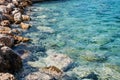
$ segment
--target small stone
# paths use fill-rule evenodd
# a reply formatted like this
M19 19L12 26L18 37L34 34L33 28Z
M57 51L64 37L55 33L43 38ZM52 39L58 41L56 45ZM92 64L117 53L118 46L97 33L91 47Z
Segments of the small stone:
M22 15L22 20L25 21L30 21L30 16L26 15Z
M21 25L21 28L26 30L26 29L30 28L30 24L25 23L21 22L20 27Z
M10 21L8 20L4 20L2 21L1 22L1 26L8 27L10 26Z

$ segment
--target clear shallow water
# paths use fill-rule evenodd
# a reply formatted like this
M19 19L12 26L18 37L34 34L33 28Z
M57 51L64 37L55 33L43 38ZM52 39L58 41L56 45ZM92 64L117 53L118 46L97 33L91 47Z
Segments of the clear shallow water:
M88 66L92 68L93 66L95 67L99 67L102 65L107 64L111 64L120 65L120 4L119 6L120 0L62 0L46 2L41 3L37 3L33 5L31 14L32 18L31 24L34 26L24 35L28 36L34 40L29 44L36 46L31 50L34 55L35 58L36 56L38 61L41 57L40 53L43 51L50 49L53 49L59 52L66 54L72 58L78 65ZM45 50L41 49L40 50L41 46L45 48ZM94 57L89 57L92 55Z

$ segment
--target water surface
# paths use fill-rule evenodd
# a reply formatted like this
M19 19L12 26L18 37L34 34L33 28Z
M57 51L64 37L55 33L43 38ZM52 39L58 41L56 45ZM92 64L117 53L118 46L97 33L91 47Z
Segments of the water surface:
M38 62L39 60L44 55L41 55L41 50L45 51L49 49L53 49L58 52L66 54L69 56L79 65L91 67L99 67L104 65L105 64L116 65L120 65L120 4L119 6L120 0L53 0L55 1L51 1L39 3L34 4L31 8L32 10L31 14L32 18L31 24L34 26L24 35L28 36L34 40L29 44L36 46L32 51L33 57L37 57ZM41 47L45 49L45 50L41 49Z

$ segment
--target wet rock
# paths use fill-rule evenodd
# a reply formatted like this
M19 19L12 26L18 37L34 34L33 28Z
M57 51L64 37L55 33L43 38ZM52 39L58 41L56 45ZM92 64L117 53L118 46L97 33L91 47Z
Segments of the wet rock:
M14 77L15 76L9 73L0 73L0 80L18 80Z
M119 80L120 78L120 73L113 69L105 66L103 66L103 67L95 69L95 73L97 73L99 75L98 80Z
M46 53L48 54L48 57L45 58L45 61L47 66L52 66L50 65L58 67L59 69L65 71L69 69L71 66L72 68L73 60L72 59L67 56L67 55L54 52L50 50L49 49ZM51 54L52 53L54 54Z
M40 26L36 28L42 32L50 33L54 33L54 30L52 28L44 26Z
M22 20L25 21L30 21L30 16L26 15L22 15Z
M10 21L8 20L5 20L1 21L1 26L5 27L9 27L10 25Z
M32 5L32 4L31 0L22 0L19 5L19 7L24 9L26 7Z
M72 71L68 71L67 74L73 74L71 75L76 74L78 78L83 78L92 73L94 70L88 66L77 66L79 67L75 67Z
M0 44L10 47L12 47L14 44L14 39L12 37L1 34L0 35Z
M39 71L37 72L32 73L25 77L25 80L55 80L53 77L45 73Z
M25 30L30 28L30 24L25 23L21 22L20 25L22 29L26 29Z
M63 73L61 70L54 66L48 66L50 67L46 67L42 68L42 72L43 72L50 75L56 79L60 79Z
M22 61L20 57L10 48L6 46L2 46L4 47L0 46L0 72L8 72L13 73L19 71L22 67Z
M15 43L26 42L30 41L32 39L24 37L15 35L13 35L14 40L15 38Z
M98 62L103 62L107 60L107 56L104 54L100 54L94 53L90 51L89 51L85 52L85 53L80 55L80 58L86 60L86 61L95 62L95 61Z
M18 53L22 59L24 59L28 57L29 55L30 57L30 52L29 51L20 49L21 50L17 50Z
M83 79L87 79L98 80L98 75L93 72L90 73L90 74L82 78Z

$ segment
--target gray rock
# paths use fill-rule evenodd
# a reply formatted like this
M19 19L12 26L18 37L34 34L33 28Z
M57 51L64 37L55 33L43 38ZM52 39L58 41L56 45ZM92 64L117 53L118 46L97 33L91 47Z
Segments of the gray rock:
M43 73L39 71L37 72L32 73L25 77L25 80L53 80L53 77L45 73Z
M48 55L49 56L44 59L47 66L55 66L60 69L60 70L65 71L71 67L72 67L73 61L71 58L64 54L57 53L53 51L49 50L47 52ZM52 54L51 55L51 53L52 53Z

